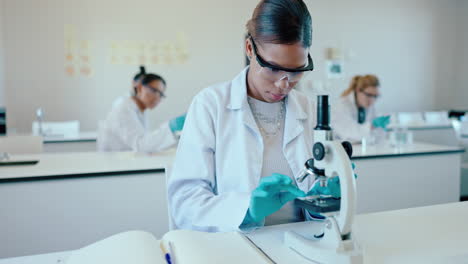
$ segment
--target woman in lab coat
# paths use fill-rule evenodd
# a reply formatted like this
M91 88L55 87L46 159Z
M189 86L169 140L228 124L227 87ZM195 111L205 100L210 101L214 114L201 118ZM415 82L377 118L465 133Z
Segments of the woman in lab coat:
M352 80L348 89L343 92L338 102L332 106L332 121L331 123L335 133L340 139L355 142L360 142L363 137L369 136L372 130L376 128L386 128L390 121L390 116L383 116L377 117L374 104L379 96L379 89L380 83L378 79L375 75L356 75Z
M169 203L174 224L179 228L215 232L222 231L247 230L265 225L304 220L303 211L294 207L292 199L314 193L317 185L313 185L310 177L300 184L294 180L311 155L315 114L313 106L307 97L293 89L305 74L314 68L309 51L312 37L311 18L306 6L302 0L264 0L259 3L247 25L249 35L245 42L247 55L250 60L250 66L241 71L233 80L211 86L201 91L192 101L168 184Z
M114 102L113 106L104 123L101 125L98 137L100 151L126 151L149 152L158 152L174 146L178 140L178 133L182 130L185 119L185 115L180 116L162 124L159 128L153 131L148 130L146 113L147 115L147 110L154 109L160 102L165 97L166 83L164 79L158 75L154 74L145 74L143 70L142 76L137 76L134 80L134 92L133 96L119 98Z

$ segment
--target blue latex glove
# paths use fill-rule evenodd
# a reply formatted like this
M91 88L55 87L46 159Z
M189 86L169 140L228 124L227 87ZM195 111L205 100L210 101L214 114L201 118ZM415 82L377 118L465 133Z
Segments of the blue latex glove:
M383 116L377 117L372 120L372 126L376 128L381 128L386 129L390 122L390 116L386 115L388 116Z
M178 131L182 131L185 121L186 117L186 114L184 114L169 121L169 126L171 130L173 133Z
M249 208L246 217L250 217L255 222L259 222L263 221L265 217L279 210L283 205L297 197L306 197L305 193L292 183L294 182L287 176L281 174L273 173L272 175L261 179L259 185L252 193Z
M308 196L315 195L330 195L336 198L340 198L341 197L340 184L339 177L332 177L334 178L329 178L327 182L327 186L325 187L320 186L320 182L317 181L312 188L307 194Z
M307 196L316 195L330 195L336 198L340 198L341 196L340 183L339 177L332 177L334 178L329 178L327 181L327 186L325 187L320 186L320 182L317 181L311 189L307 194ZM352 165L353 170L355 169L355 165L353 162ZM357 174L354 174L354 176L357 180Z

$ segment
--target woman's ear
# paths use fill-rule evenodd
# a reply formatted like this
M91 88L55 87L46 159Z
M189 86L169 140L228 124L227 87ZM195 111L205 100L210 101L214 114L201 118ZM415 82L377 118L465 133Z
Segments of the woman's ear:
M142 92L143 87L141 83L137 83L136 86L136 95L140 95Z
M246 55L249 59L250 60L252 59L253 55L253 47L251 41L251 39L250 38L246 38L245 41L245 49Z

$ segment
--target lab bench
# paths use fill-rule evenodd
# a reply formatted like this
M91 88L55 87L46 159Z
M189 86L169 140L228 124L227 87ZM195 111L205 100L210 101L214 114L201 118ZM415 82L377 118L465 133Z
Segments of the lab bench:
M175 155L175 149L164 153L150 156L128 152L114 153L98 153L94 152L74 153L44 153L36 155L18 155L23 159L39 159L39 164L32 166L0 166L0 218L2 222L0 226L0 258L76 249L113 234L130 229L141 229L149 231L158 237L169 230L167 203L165 168L173 163ZM358 213L365 213L445 203L458 201L460 194L460 158L463 148L417 143L406 148L370 147L364 149L359 145L354 145L354 153L353 160L356 164L358 195Z
M419 125L414 125L406 126L407 129L413 133L413 138L415 142L422 142L436 144L452 146L457 146L459 143L457 138L456 133L451 124L421 124ZM391 132L395 126L390 126L389 129Z
M358 197L358 213L366 213L438 204L459 201L460 197L461 157L464 152L464 148L423 143L415 143L397 148L386 145L377 145L364 147L360 145L353 145L353 161L356 165Z
M97 132L80 132L79 135L66 137L60 136L48 136L44 137L44 152L48 153L61 152L95 152L97 149Z
M413 263L464 264L468 258L468 250L466 246L468 242L468 201L447 204L399 210L376 213L356 215L353 231L353 236L364 251L364 263L385 263L390 264ZM300 234L309 235L317 233L323 227L321 222L300 222L295 223L264 227L249 234L249 238L267 255L277 264L288 263L306 264L315 263L302 257L284 244L284 232L289 231L294 231ZM0 260L0 264L53 264L66 262L73 251L64 251L45 254L12 258Z
M129 152L111 153L86 152L80 153L45 153L34 155L12 155L12 159L17 158L39 160L38 165L0 167L0 243L0 258L67 250L80 247L105 236L130 229L146 229L158 237L168 231L169 227L167 209L165 168L172 163L175 153L171 151L155 155L146 155Z

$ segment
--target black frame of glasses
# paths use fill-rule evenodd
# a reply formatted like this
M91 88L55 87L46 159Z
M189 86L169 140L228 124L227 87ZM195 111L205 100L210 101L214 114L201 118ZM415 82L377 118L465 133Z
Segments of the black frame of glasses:
M249 38L252 44L255 55L257 61L261 67L267 67L272 69L275 70L287 72L298 72L313 71L314 69L314 65L310 53L308 53L308 62L306 66L301 68L294 69L284 68L280 66L273 65L265 61L258 53L256 45L254 40L252 36L249 35Z
M142 85L145 87L149 88L152 92L156 93L160 93L159 94L161 98L166 98L166 96L164 92L160 91L160 90L155 88L148 85Z
M376 99L378 99L380 96L380 94L375 95L371 94L368 93L364 91L359 91L369 98Z

